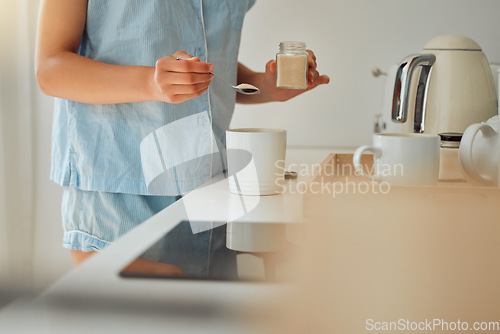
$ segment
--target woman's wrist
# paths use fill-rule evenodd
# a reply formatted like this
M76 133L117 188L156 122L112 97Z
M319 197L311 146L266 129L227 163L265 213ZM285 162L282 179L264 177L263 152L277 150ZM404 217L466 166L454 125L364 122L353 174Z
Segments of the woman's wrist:
M143 86L144 90L143 94L145 102L146 101L161 101L160 92L155 80L155 67L147 67L145 71L143 79L142 79L145 83Z

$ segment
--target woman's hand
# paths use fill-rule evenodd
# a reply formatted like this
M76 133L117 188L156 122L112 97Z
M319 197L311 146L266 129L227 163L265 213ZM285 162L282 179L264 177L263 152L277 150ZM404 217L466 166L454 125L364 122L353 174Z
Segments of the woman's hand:
M156 62L155 69L153 87L154 95L156 100L172 103L180 103L196 97L200 95L206 91L214 76L208 73L214 70L214 65L210 63L201 62L199 58L190 55L183 51L179 51L171 55L160 59Z
M310 50L306 50L309 54L308 61L308 65L309 65L307 74L308 78L308 89L286 89L276 87L276 60L270 60L266 65L265 73L257 73L252 71L241 64L239 64L238 73L238 83L247 83L255 85L261 90L261 94L251 96L238 94L237 99L237 103L260 103L278 101L287 101L305 92L313 89L322 84L327 84L331 81L327 75L320 75L317 69L316 55Z

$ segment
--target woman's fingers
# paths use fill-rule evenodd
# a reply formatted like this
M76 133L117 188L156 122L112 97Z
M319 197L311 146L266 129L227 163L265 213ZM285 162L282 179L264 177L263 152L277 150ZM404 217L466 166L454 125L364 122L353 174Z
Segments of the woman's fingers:
M207 89L209 85L209 83L198 83L200 84L182 85L173 85L169 86L171 94L176 95L187 95L196 94Z
M180 93L178 94L173 95L172 94L170 103L181 103L199 96L207 91L208 87L208 85L205 87L199 86L200 90L192 92L189 92L189 90L183 90L182 87L177 87L179 88L178 92Z
M193 84L169 84L159 85L160 93L164 97L163 100L167 102L174 103L184 102L186 100L190 98L196 97L200 95L208 89L210 83L210 82L205 82Z
M206 90L207 92L208 87L206 87L206 88L195 93L187 94L183 94L173 95L171 98L170 103L181 103L186 101L197 97L204 93Z
M308 54L309 54L308 61L308 76L309 84L313 83L319 76L319 72L317 70L316 71L317 67L316 57L313 51L309 50L307 50Z
M170 57L173 57L175 59L179 58L180 59L186 59L193 58L195 57L182 50L180 50L171 55Z
M274 60L269 60L266 64L266 70L265 68L266 73L272 73L276 72L276 61Z
M184 85L204 83L210 83L213 79L213 75L209 74L204 74L188 72L159 72L156 79L158 83L162 83L174 85L175 84Z
M183 94L170 94L164 98L164 102L172 103L176 104L177 103L181 103L186 101L197 97L207 91L208 87L205 87L205 88L199 91L193 93Z
M185 53L181 54L176 53L170 56L164 57L159 59L156 63L156 69L163 71L181 72L204 73L208 73L214 70L214 65L210 63L205 62L201 62L199 58L191 56ZM179 60L176 59L179 58Z
M312 89L322 84L327 84L330 82L330 78L326 75L322 75L320 76L319 76L313 81L308 85L308 90Z
M214 65L206 62L201 62L199 58L191 55L183 51L179 51L169 56L161 58L156 62L155 69L154 80L159 97L159 100L171 103L180 103L198 96L205 92L213 79L213 75L208 74L214 70Z

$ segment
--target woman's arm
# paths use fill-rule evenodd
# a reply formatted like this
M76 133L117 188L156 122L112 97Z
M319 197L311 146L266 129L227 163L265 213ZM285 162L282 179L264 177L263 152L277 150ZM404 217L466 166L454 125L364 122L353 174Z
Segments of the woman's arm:
M324 75L320 75L316 69L317 65L315 56L313 52L308 49L309 57L308 61L309 65L308 74L308 88L303 90L287 89L276 88L276 61L272 60L267 63L265 72L255 72L249 69L241 63L238 64L238 72L237 83L248 83L258 87L261 91L261 93L256 95L246 95L238 94L236 102L244 104L251 104L278 101L283 102L312 89L322 84L328 84L330 80L328 76Z
M200 95L207 90L213 76L207 73L213 70L213 64L201 62L199 58L193 57L183 51L179 51L172 55L159 59L155 66L130 66L106 64L76 54L85 27L87 8L87 0L42 0L39 17L35 59L36 76L41 89L45 94L80 102L101 104L134 102L154 100L172 103L179 103ZM179 62L176 58L185 59Z

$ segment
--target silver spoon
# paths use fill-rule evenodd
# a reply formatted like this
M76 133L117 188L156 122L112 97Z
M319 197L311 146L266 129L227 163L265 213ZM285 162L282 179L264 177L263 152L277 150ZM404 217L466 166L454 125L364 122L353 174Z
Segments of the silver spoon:
M260 93L260 89L250 84L243 83L235 86L230 83L212 72L208 72L223 81L229 85L239 93L249 95L259 94Z
M260 93L260 89L250 84L243 83L235 86L230 83L212 72L208 72L229 85L239 93L249 95L259 94ZM176 58L176 60L183 60L180 58Z

